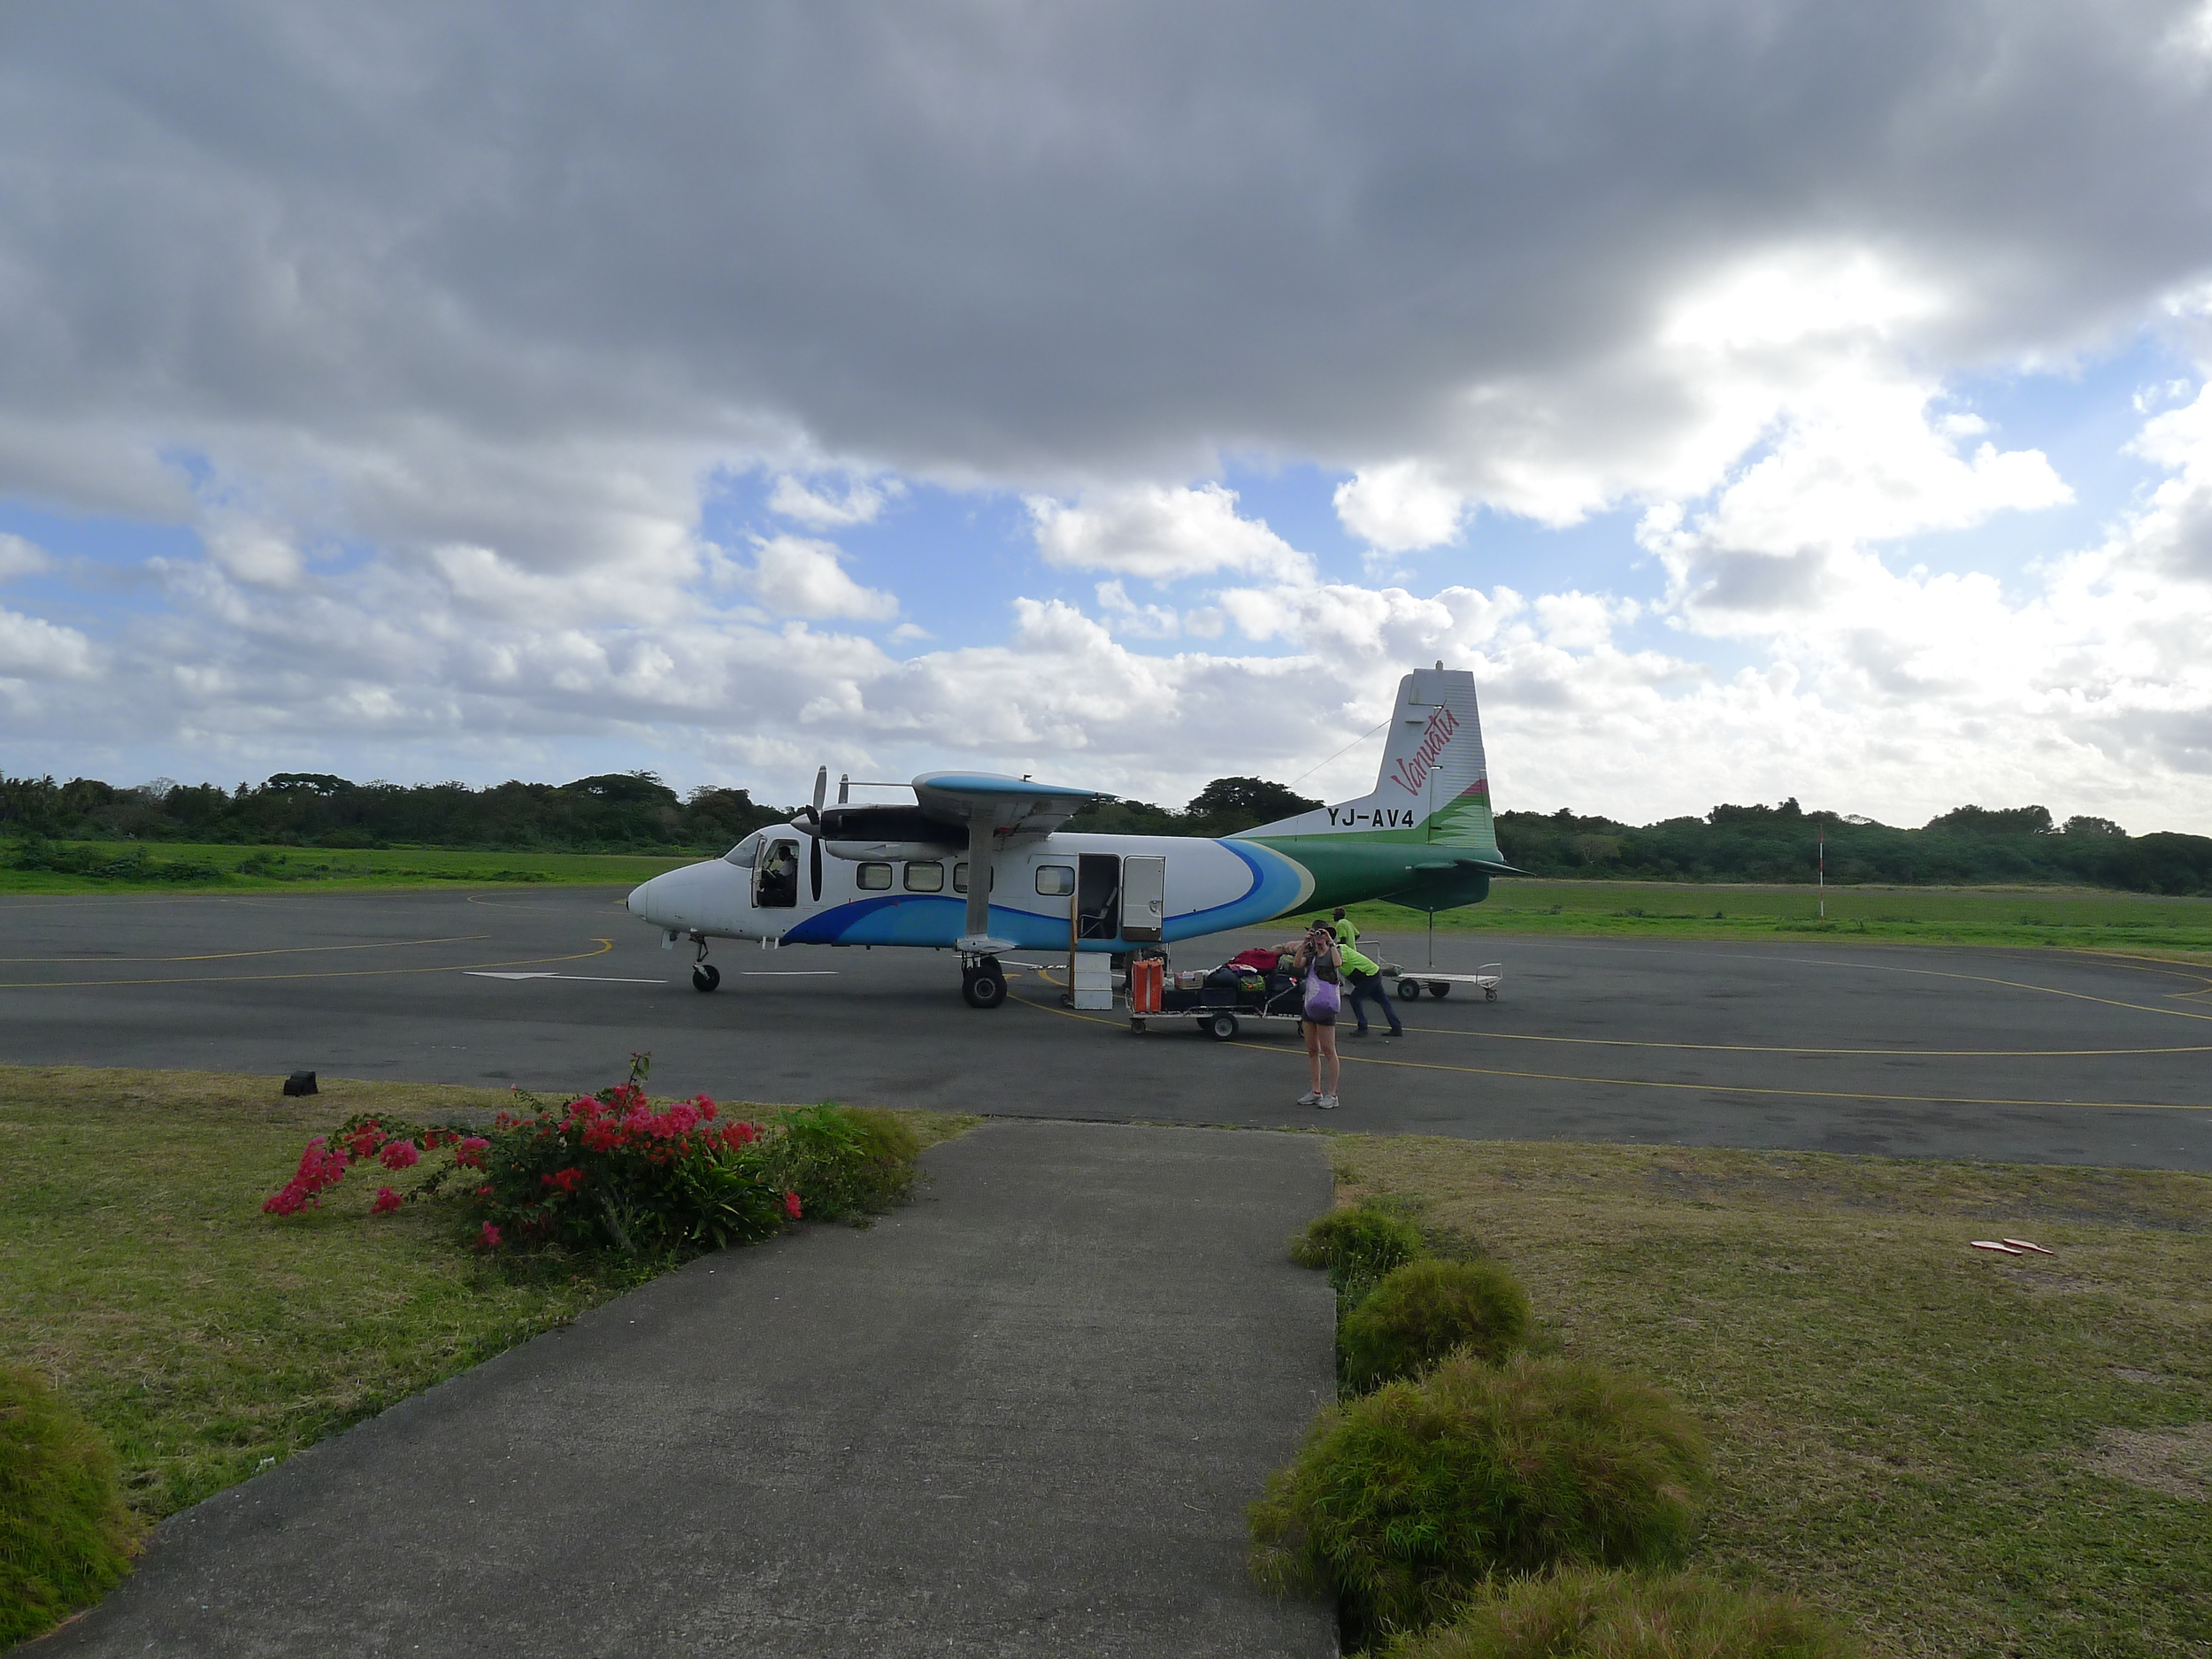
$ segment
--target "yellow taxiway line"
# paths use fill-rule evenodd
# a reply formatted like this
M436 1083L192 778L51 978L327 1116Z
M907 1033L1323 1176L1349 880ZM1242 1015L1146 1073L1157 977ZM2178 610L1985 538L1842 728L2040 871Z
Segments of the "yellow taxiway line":
M489 935L466 935L419 940L379 942L364 944L284 948L167 956L117 957L0 958L0 965L65 964L137 962L194 962L290 954L305 954L417 947L450 942L469 942L486 939Z
M1790 1098L1855 1100L1889 1103L2129 1110L2208 1110L2206 1103L2080 1101L1952 1095L1905 1095L1853 1090L1819 1090L1590 1076L1393 1059L1361 1054L1339 1056L1344 1064L1374 1065L1531 1080L1564 1081L1608 1087ZM1021 1005L1092 1023L1121 1027L1124 1022L1015 996ZM1301 1060L1305 1058L1303 1048L1290 1048L1233 1040L1225 1046Z

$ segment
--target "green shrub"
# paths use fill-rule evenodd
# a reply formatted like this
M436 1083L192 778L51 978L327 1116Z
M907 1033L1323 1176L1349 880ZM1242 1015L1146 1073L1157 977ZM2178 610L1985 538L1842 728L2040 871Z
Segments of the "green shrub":
M887 1110L826 1105L780 1111L767 1120L767 1168L770 1185L802 1193L810 1218L857 1220L886 1211L909 1195L916 1177L920 1139L906 1123Z
M370 1207L372 1215L389 1214L412 1202L450 1198L466 1216L473 1245L484 1252L518 1246L617 1250L634 1257L682 1257L767 1237L801 1218L856 1219L888 1208L910 1190L920 1139L893 1113L828 1105L782 1110L757 1123L726 1116L703 1094L654 1110L642 1087L649 1058L638 1055L628 1081L557 1105L521 1095L522 1112L502 1112L480 1133L468 1125L407 1123L388 1114L358 1113L306 1145L293 1177L264 1202L264 1211L285 1218L311 1210L355 1168L414 1172L406 1189L380 1185Z
M1686 1544L1707 1458L1702 1433L1686 1413L1656 1386L1578 1362L1518 1356L1499 1368L1462 1354L1445 1360L1419 1381L1390 1383L1368 1397L1322 1411L1294 1462L1271 1478L1265 1497L1249 1511L1256 1576L1274 1589L1336 1595L1353 1630L1376 1635L1419 1629L1445 1616L1497 1572L1530 1572L1571 1562L1617 1566L1671 1565Z
M1828 1619L1793 1598L1746 1593L1692 1577L1648 1578L1603 1570L1574 1569L1550 1577L1509 1581L1463 1606L1453 1622L1425 1633L1401 1638L1387 1648L1387 1659L1853 1659L1860 1647Z
M1417 1229L1403 1219L1363 1207L1337 1210L1313 1220L1291 1243L1292 1259L1303 1266L1326 1269L1331 1285L1340 1293L1356 1295L1399 1266L1424 1255L1424 1241Z
M1497 1363L1525 1344L1531 1317L1530 1299L1510 1272L1497 1263L1427 1260L1409 1262L1392 1271L1340 1323L1338 1338L1344 1383L1361 1393L1394 1379L1417 1376L1462 1348L1487 1363Z
M113 1455L91 1425L27 1368L0 1365L0 1647L30 1638L98 1598L122 1578L136 1548L139 1524L121 1502Z

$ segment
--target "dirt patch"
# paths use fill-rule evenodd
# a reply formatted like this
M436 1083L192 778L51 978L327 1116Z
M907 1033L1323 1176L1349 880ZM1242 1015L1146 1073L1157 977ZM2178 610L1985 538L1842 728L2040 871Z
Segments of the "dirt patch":
M2084 1464L2093 1472L2174 1498L2212 1502L2212 1421L2175 1429L2157 1431L2106 1430L2096 1450L2084 1457Z

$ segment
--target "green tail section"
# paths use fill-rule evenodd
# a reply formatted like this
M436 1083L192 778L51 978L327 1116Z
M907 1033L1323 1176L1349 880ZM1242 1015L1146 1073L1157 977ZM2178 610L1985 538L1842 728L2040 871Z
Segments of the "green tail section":
M1487 894L1491 873L1510 873L1496 841L1473 675L1440 668L1410 672L1401 680L1376 787L1369 795L1249 831L1244 835L1294 859L1313 878L1311 894L1296 908L1323 907L1385 897L1432 911L1480 902Z

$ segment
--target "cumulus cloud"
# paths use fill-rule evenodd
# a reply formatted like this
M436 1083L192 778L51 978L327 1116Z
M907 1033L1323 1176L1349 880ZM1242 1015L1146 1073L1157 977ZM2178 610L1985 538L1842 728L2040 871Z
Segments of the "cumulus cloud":
M94 653L90 641L77 630L58 626L42 619L0 608L0 680L65 680L88 678L94 670Z
M1038 551L1048 564L1071 568L1112 571L1164 584L1186 577L1232 572L1295 579L1310 576L1312 561L1285 541L1264 523L1237 515L1238 493L1211 482L1194 488L1146 487L1093 495L1071 505L1040 496L1028 500Z
M848 480L841 495L813 488L788 473L779 476L768 499L770 511L816 529L841 528L875 522L888 500L901 492L902 487L896 479L879 483Z
M898 613L899 601L895 595L856 582L842 568L839 549L826 542L787 535L760 541L748 581L763 605L775 614L816 619L888 620Z
M1362 470L1335 489L1333 502L1345 527L1377 549L1386 552L1407 552L1434 547L1457 539L1466 503L1459 492L1438 481L1425 462L1402 461Z
M54 562L42 548L19 535L0 533L0 580L39 572L50 569Z

